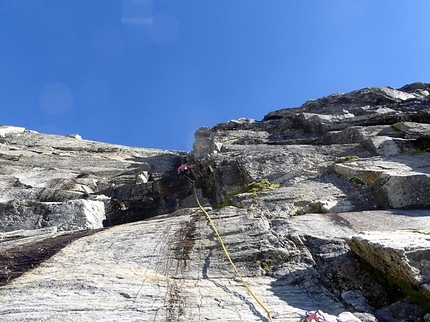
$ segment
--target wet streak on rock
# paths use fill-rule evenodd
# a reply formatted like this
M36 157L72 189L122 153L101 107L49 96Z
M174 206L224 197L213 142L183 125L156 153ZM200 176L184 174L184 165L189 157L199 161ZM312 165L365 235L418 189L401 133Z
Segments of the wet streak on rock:
M41 241L4 251L0 255L0 286L6 285L10 281L20 276L26 272L34 268L54 255L63 248L77 239L93 234L101 230L86 230L67 234L51 238L47 238Z
M187 268L187 261L191 259L190 255L195 243L196 237L195 238L197 216L188 221L183 222L180 229L172 236L171 236L168 244L172 245L169 256L168 266L175 265L176 263L176 274L184 272ZM180 278L167 279L166 317L166 321L178 321L180 317L184 316L186 307L186 298L182 293L183 284L184 280ZM170 267L167 268L169 271Z
M353 227L350 222L346 219L342 217L337 214L333 213L332 212L329 216L330 220L336 224L341 226L345 226L352 229Z
M187 262L190 258L191 251L194 246L196 238L195 236L196 228L196 219L192 219L184 224L182 228L176 233L174 237L175 239L173 251L173 256L178 262L177 264L181 271L185 270L187 267Z
M175 321L179 321L179 317L183 316L185 312L186 305L185 298L181 295L182 291L182 283L178 280L173 279L168 281L168 293L167 308L167 312L166 321L171 322Z

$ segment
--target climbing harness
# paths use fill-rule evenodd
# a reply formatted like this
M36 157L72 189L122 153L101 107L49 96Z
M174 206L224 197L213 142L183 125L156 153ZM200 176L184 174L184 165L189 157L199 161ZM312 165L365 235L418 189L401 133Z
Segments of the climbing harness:
M216 226L208 212L204 208L201 204L197 196L194 180L190 180L192 183L195 198L198 205L201 210L206 216L221 245L226 256L234 270L236 274L239 278L249 293L265 312L266 312L269 322L273 322L270 312L258 298L247 284L239 272L237 268L232 260L226 247L216 227Z

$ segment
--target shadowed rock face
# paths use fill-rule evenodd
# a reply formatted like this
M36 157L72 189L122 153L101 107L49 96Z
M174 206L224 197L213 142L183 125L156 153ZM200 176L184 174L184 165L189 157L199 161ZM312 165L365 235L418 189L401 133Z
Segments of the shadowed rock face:
M193 183L201 203L218 209L209 211L221 234L233 260L249 285L270 311L275 321L300 321L305 311L319 309L330 315L334 321L399 321L418 320L430 298L430 267L428 263L430 223L430 156L430 84L416 83L399 88L369 88L308 101L300 107L271 112L261 121L241 119L198 130L192 153L133 148L37 133L14 127L0 127L0 280L0 314L4 321L60 320L119 321L153 320L158 321L267 321L265 314L234 275L205 216L196 206ZM176 168L185 161L194 163L195 169L189 178L177 176Z

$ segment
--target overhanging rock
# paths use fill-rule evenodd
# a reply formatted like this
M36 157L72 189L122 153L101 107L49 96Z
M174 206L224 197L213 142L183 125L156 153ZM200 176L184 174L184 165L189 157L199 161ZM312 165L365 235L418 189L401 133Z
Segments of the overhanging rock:
M430 235L424 233L399 231L382 232L368 232L352 237L346 241L352 250L376 268L397 278L410 284L411 286L420 288L430 299Z

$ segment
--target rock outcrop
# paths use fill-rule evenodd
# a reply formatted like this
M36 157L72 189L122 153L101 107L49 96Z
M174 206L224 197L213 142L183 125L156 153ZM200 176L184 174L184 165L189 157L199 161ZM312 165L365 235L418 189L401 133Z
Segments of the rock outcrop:
M3 321L141 321L269 321L265 313L235 275L195 197L202 203L216 224L230 254L242 276L276 321L301 321L306 311L320 309L334 321L415 321L420 317L429 322L430 284L430 94L430 84L416 83L399 88L369 88L308 101L300 107L271 112L260 121L241 119L198 130L192 153L126 147L82 140L77 134L64 137L41 134L16 127L0 126L0 284L1 315ZM194 169L189 177L178 176L176 169L183 162L193 163Z

